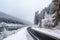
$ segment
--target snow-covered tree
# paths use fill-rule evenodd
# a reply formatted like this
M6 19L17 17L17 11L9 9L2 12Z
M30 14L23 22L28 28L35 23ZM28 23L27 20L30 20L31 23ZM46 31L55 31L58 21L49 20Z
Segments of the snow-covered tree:
M52 27L56 27L60 21L60 0L52 0L52 2L47 8L43 9L39 15L38 16L38 12L39 11L35 12L35 17L34 24L37 24L35 25L39 24L40 28L42 24L42 27L46 27L51 28Z
M39 21L39 13L38 15L39 11L38 11L36 12L35 13L34 24L37 25L38 25Z
M60 0L52 0L52 3L47 7L47 12L45 13L45 19L42 21L42 24L44 24L44 22L46 22L46 21L53 26L52 27L56 27L58 25L58 22L60 22ZM52 22L54 25L52 25ZM47 12L49 12L47 13ZM50 14L48 15L48 14ZM51 15L49 16L49 15ZM45 23L45 24L47 24ZM48 20L49 19L49 20Z
M45 13L45 19L42 20L42 27L45 28L53 28L55 22L52 20L55 20L55 17L53 17L57 14L53 14L51 15L47 13Z

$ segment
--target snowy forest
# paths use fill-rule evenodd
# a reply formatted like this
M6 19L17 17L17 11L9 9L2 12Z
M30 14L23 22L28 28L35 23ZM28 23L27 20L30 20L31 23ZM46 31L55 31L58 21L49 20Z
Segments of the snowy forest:
M49 29L53 28L57 28L60 29L60 25L59 27L60 23L60 0L52 0L52 4L51 2L49 6L45 8L39 13L39 11L36 11L35 14L34 24L39 26L40 27L45 28L49 28Z

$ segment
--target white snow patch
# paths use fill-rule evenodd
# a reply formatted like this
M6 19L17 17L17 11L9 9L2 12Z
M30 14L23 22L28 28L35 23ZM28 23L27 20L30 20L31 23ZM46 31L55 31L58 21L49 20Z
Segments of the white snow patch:
M33 40L30 35L29 35L26 29L27 29L27 27L20 30L20 31L4 39L5 40L28 40L27 37L31 38L30 40ZM29 36L26 35L28 34Z

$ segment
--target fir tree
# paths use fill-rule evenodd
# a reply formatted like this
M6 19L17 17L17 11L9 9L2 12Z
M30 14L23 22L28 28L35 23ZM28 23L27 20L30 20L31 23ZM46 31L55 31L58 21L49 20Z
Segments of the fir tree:
M36 12L35 13L34 24L37 25L38 25L39 21L39 14L38 16L39 11L38 11Z

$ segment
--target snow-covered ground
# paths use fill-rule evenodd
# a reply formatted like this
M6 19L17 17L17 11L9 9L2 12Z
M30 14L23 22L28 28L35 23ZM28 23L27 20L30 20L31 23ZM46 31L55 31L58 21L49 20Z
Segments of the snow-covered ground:
M26 27L24 28L23 28L16 33L12 35L11 35L8 37L2 40L33 40L33 39L27 31L27 27Z

